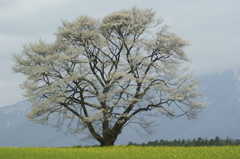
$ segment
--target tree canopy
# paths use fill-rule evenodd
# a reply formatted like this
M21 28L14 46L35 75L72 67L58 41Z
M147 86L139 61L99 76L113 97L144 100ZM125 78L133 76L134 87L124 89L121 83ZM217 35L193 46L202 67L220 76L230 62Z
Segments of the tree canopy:
M199 81L194 78L194 74L181 66L183 62L189 61L183 49L190 44L187 41L182 39L175 34L168 31L168 26L162 25L162 20L155 17L155 12L150 9L140 9L136 7L132 7L131 9L118 11L111 13L99 20L90 17L86 15L80 16L74 22L62 21L62 25L55 34L56 39L53 43L48 43L41 39L34 43L29 43L23 46L23 51L19 54L13 54L15 64L13 67L14 72L23 74L28 78L20 87L26 91L24 95L32 104L31 112L27 116L28 120L43 124L48 124L57 128L61 128L64 123L67 123L68 132L75 134L85 132L88 134L86 138L92 138L100 142L102 146L113 145L119 135L124 127L129 124L139 124L147 133L151 133L150 127L152 122L146 119L147 115L156 116L165 115L172 118L185 115L190 119L196 118L199 111L206 106L195 99L202 94L198 90Z

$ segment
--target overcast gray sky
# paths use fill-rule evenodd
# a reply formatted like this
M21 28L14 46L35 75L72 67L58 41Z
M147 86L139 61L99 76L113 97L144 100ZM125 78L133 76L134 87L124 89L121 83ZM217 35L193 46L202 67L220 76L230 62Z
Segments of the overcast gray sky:
M0 65L1 69L0 78L0 106L4 106L16 103L24 99L22 96L23 91L19 88L19 84L26 78L22 75L12 73L12 65L14 64L12 60L12 54L21 52L23 44L35 41L40 38L50 41L54 40L53 34L61 24L61 20L74 20L79 16L85 14L99 19L111 12L123 9L128 9L133 6L145 9L151 8L157 12L157 16L164 19L164 23L171 26L170 31L176 33L182 38L188 40L192 44L185 51L192 61L189 66L195 71L197 75L202 75L233 68L240 68L240 54L239 50L240 44L240 0L98 0L10 0L0 0Z

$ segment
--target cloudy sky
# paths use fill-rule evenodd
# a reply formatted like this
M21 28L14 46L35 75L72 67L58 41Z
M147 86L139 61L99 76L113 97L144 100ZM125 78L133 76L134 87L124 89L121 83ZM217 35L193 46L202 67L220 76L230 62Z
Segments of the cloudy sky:
M142 9L152 8L156 12L157 16L164 19L164 23L171 26L170 31L178 34L181 38L189 40L191 44L185 51L192 61L189 65L195 71L197 75L202 75L233 68L240 68L240 52L238 47L240 46L240 0L148 0L59 0L0 0L0 65L1 69L0 78L0 106L4 106L16 103L24 99L22 96L23 91L19 88L19 84L26 78L22 75L12 73L12 65L14 64L12 60L12 54L21 52L23 44L35 41L40 38L50 41L54 40L53 34L61 24L61 20L67 20L72 21L77 17L84 14L99 19L111 12L123 9L128 9L132 6L136 6Z

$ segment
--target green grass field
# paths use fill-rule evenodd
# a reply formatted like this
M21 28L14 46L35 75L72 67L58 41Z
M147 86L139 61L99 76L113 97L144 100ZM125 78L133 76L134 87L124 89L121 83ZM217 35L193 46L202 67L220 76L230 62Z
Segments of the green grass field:
M71 148L42 148L34 147L14 148L0 147L0 159L72 159L132 159L156 159L154 158L163 159L240 159L240 146L232 146L210 147L154 147L148 146L144 147L132 146L114 146L112 147L93 147Z

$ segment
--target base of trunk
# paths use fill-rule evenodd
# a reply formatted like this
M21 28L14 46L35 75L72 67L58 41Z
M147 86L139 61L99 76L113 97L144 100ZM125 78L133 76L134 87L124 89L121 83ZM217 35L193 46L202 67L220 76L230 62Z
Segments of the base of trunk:
M104 146L114 146L114 144L115 140L106 140L102 142L101 144L102 148Z

